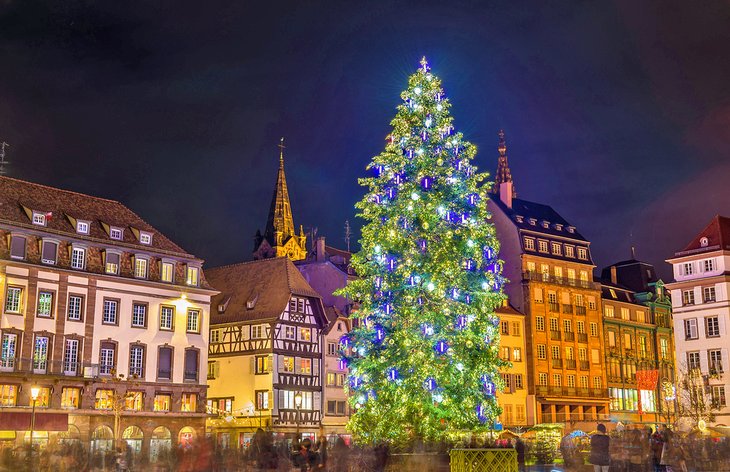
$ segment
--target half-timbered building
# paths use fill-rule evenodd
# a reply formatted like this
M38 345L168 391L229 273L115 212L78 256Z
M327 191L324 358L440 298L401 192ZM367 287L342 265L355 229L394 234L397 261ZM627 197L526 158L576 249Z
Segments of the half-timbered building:
M250 439L257 428L269 429L284 436L296 434L313 435L321 426L322 398L322 331L328 324L321 298L286 256L226 266L205 271L208 281L222 293L213 298L208 377L209 381L208 408L214 416L209 423L220 447L241 447Z

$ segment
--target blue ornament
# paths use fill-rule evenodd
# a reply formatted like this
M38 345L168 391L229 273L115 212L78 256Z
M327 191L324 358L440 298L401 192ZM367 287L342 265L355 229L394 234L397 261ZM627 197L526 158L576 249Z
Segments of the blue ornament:
M471 303L472 299L472 298L470 294L466 294L464 298L464 303L469 304Z
M423 305L424 303L424 301L422 297L420 295L417 299L418 306L419 305Z
M434 351L435 350L437 354L442 355L446 354L449 348L448 344L444 339L437 341L434 347Z
M433 326L425 322L422 326L422 332L424 336L429 337L427 336L431 336L435 333L434 332Z
M464 267L465 269L470 271L475 270L476 266L476 264L474 260L472 259L466 259L464 262Z
M340 337L339 343L341 347L343 350L348 348L350 345L350 340L348 336L346 335L344 335Z
M457 329L462 329L466 328L468 323L468 319L466 315L458 315L456 318L455 327L456 325Z
M477 202L479 198L477 194L470 194L467 198L468 203L471 205L475 205Z
M398 370L395 368L390 368L387 373L388 379L391 381L395 381L399 376Z
M421 239L420 241L419 239L419 247L421 251L421 252L425 252L427 248L427 242L425 239Z
M432 377L428 377L424 382L424 388L425 388L429 391L433 391L437 388L437 384L436 380Z
M350 384L351 388L356 390L362 387L362 377L356 376L354 376L350 378Z
M392 312L392 306L390 303L386 303L384 307L384 311L386 315L390 315Z
M374 279L374 284L375 288L380 289L382 285L382 279L380 276L376 276Z
M422 188L425 190L429 190L432 188L433 182L433 178L429 176L422 178L421 183Z
M481 423L485 423L487 420L486 416L484 414L484 408L481 404L476 407L476 413L477 417Z
M457 288L452 288L451 292L451 296L454 300L458 300L459 296L459 289Z
M378 343L382 342L385 338L385 328L380 324L375 324L373 328L374 330L375 337L374 338L375 342Z
M387 264L388 270L393 271L395 268L397 264L396 262L396 258L391 256L387 258Z
M381 176L384 170L384 167L381 165L377 165L372 168L373 174L374 172L375 177L377 177Z
M389 199L394 199L397 194L397 190L393 187L391 187L387 189L386 193Z

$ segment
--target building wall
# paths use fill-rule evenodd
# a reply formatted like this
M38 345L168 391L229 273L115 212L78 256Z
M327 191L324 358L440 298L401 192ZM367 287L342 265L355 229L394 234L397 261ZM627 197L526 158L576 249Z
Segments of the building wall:
M338 353L340 338L349 331L348 326L349 322L346 318L340 317L323 338L323 381L324 389L322 425L326 434L347 434L345 427L349 418L350 410L348 399L344 386L347 380L347 370L340 362L340 357ZM332 411L330 402L334 402L334 414ZM331 352L333 346L337 349L333 355Z
M505 391L498 393L497 398L502 411L500 421L505 428L526 427L535 425L535 396L528 391L527 358L525 339L525 329L524 316L520 314L507 314L496 310L500 320L500 357L504 360L511 362L511 366L500 370L506 385Z

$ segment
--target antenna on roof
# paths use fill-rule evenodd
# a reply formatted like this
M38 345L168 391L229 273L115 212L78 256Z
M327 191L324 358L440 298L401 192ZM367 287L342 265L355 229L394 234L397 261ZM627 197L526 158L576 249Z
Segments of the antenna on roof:
M7 142L3 141L0 145L0 175L6 175L5 165L9 165L9 162L5 160L5 149L10 146Z
M632 245L631 248L631 259L634 260L636 259L636 253L635 246Z
M351 231L350 227L349 220L345 220L345 236L346 248L349 253L350 251L350 241Z

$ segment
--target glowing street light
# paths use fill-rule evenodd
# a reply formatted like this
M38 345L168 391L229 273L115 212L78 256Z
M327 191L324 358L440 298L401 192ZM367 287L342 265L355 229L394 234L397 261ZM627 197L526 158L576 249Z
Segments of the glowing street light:
M33 468L32 466L33 462L33 438L35 423L35 413L36 403L40 393L40 387L34 385L31 388L32 412L31 416L30 433L30 453L31 471Z
M296 419L296 441L299 442L299 433L300 417L302 402L302 396L301 392L297 392L294 396L294 401L297 412Z

